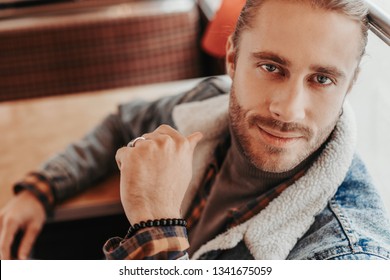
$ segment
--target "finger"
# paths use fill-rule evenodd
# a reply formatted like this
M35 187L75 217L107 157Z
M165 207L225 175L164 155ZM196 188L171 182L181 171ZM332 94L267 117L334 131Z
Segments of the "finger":
M140 141L140 146L145 145L149 145L150 141L154 142L160 146L162 145L162 146L166 144L167 143L183 143L185 139L185 137L179 133L179 132L172 128L167 125L162 125L154 131L150 133L144 134L143 137L147 139L144 141ZM173 142L170 141L173 140Z
M188 140L191 146L192 150L194 150L196 146L203 137L203 134L200 132L195 132L191 134L192 135L187 136L187 140Z
M155 131L147 133L146 133L141 136L145 138L146 139L138 141L137 144L137 145L144 142L145 143L146 143L155 139L159 134Z
M160 134L167 135L174 139L176 141L182 141L184 138L184 136L178 131L172 127L168 125L162 125L156 129L156 132Z
M4 214L2 213L1 212L0 219L0 260L4 259L3 258L2 253L2 246L3 246L1 242L1 241L3 238L2 236L3 232L2 227L3 229L3 218Z
M30 253L33 245L41 229L39 226L34 225L30 225L26 230L20 244L18 254L18 258L22 260L26 260Z
M2 230L0 234L0 251L1 259L9 259L11 258L10 251L13 240L18 228L15 223L14 223L10 221L4 220L5 224L2 225Z
M180 139L181 135L179 132L170 126L168 125L161 125L152 132L141 135L148 140L154 140L162 135L167 135L173 138L174 139Z
M117 165L119 169L120 171L121 169L121 165L124 153L125 153L126 149L128 149L127 147L123 147L119 149L118 149L116 153L115 158Z
M3 210L0 215L0 237L1 235L3 224L3 217L4 215ZM4 211L4 208L3 209Z
M163 134L169 134L173 132L178 132L175 129L168 125L164 124L160 125L155 131Z

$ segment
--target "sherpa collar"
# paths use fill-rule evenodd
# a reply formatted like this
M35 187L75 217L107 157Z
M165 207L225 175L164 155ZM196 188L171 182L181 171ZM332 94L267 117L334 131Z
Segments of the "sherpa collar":
M322 211L339 186L343 181L352 161L356 143L356 126L352 110L346 101L343 108L343 112L329 141L318 158L302 177L275 199L263 210L252 218L240 225L232 228L218 236L204 245L191 257L195 260L208 251L222 249L229 249L235 247L242 239L255 259L285 259L296 243L298 239L302 237L314 221L314 217ZM185 135L189 134L195 131L200 131L204 134L204 138L197 146L194 157L193 179L189 187L183 202L182 209L185 214L199 186L203 174L213 156L213 152L221 137L227 133L228 127L228 104L229 98L227 94L203 101L181 104L174 109L173 118L179 131Z

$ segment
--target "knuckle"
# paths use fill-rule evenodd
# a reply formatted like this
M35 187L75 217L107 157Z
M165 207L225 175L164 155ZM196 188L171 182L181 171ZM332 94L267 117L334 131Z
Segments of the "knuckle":
M118 149L115 155L115 158L118 162L119 156L119 151Z
M123 152L123 148L121 148L117 150L115 155L115 159L117 160L120 159Z
M146 133L141 136L147 139L151 138L152 137L152 133Z
M188 145L188 141L183 137L179 137L177 141L178 147L180 150L185 149L186 149Z
M160 129L158 130L162 129L166 130L164 129L168 129L172 128L168 125L166 124L162 124L156 129Z
M157 137L156 137L155 141L158 145L159 146L166 146L168 144L172 143L172 139L169 135L165 134L161 134Z

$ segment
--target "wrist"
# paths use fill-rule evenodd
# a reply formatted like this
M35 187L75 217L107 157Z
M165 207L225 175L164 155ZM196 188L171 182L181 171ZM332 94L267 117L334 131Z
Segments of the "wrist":
M47 197L48 202L52 205L54 205L55 201L55 200L50 183L48 179L42 175L36 172L32 172L26 176L23 181L23 182L34 185L37 189L38 190Z
M142 221L162 219L171 218L176 218L180 219L181 217L180 210L174 209L170 209L159 207L155 207L157 206L152 207L148 205L142 205L134 203L128 203L127 205L132 207L124 207L125 212L130 224L134 224L138 223Z
M173 218L177 219L181 219L181 218L180 214L174 213L172 211L172 214L167 212L164 215L163 213L153 214L152 212L144 211L139 211L139 214L128 215L128 219L130 223L131 224L135 224L139 223L143 221L154 220L167 219L168 217L172 219Z
M15 184L14 187L14 193L16 194L23 193L20 195L26 195L27 192L29 195L34 197L43 207L45 211L47 217L52 217L53 213L54 203L53 204L54 200L53 197L48 196L45 192L46 188L45 183L40 181L34 181L30 179L29 180L28 176L26 180Z

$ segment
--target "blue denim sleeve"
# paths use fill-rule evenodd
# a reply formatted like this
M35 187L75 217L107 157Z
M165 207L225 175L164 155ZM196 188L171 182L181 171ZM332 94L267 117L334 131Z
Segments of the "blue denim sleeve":
M330 260L385 260L386 258L368 253L359 253L355 254L347 254L334 257L329 259Z
M301 239L297 243L290 253L288 259L299 259L322 260L326 259L337 260L359 260L390 259L390 223L387 213L380 196L370 176L361 159L356 154L344 181L340 186L334 196L329 202L326 208L319 214L315 218L314 222L311 227Z

